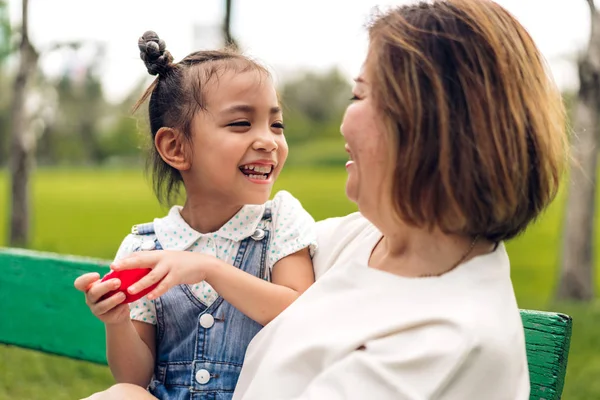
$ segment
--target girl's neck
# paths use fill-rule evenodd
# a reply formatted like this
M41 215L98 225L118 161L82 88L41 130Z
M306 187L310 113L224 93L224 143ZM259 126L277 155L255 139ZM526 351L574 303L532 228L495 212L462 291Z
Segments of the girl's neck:
M196 198L192 199L188 198L181 212L182 217L190 227L198 232L203 233L214 232L218 230L241 209L243 205L226 204L216 199L200 199Z

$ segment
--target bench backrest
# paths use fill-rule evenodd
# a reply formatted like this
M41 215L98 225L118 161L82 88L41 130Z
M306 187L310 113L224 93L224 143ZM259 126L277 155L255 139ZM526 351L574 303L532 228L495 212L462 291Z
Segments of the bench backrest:
M531 388L530 400L557 400L561 398L566 373L569 349L572 330L572 318L564 314L526 310L521 310L521 315L525 331L526 347L530 378Z
M106 365L105 342L103 324L91 314L83 299L83 295L74 289L73 284L76 277L87 272L99 272L101 276L108 272L109 261L95 259L13 249L0 249L0 320L2 324L0 331L0 343L8 344ZM571 318L562 314L524 310L521 313L524 323L531 384L531 400L560 400L565 376L572 324Z

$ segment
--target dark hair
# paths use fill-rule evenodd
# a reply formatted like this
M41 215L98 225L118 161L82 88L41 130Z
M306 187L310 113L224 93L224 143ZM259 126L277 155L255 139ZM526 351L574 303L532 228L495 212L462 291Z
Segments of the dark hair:
M560 94L551 78L544 60L530 36L512 15L492 0L435 0L400 7L376 16L369 28L370 42L366 65L367 80L371 83L373 99L394 142L395 166L393 187L394 203L400 219L416 226L438 227L444 232L480 236L495 242L512 238L524 230L555 197L567 157L567 136L565 132L565 114Z
M192 134L190 129L192 120L196 113L206 109L204 88L211 79L224 71L231 70L238 73L256 71L269 77L270 75L266 68L230 47L220 50L193 52L177 63L173 63L173 56L166 49L165 43L154 31L146 31L138 41L140 55L149 73L158 76L133 107L134 112L149 98L148 113L152 140L160 128L167 127L177 129L187 140L191 140ZM147 166L152 172L153 190L161 204L170 204L178 194L182 180L180 172L166 163L152 143Z

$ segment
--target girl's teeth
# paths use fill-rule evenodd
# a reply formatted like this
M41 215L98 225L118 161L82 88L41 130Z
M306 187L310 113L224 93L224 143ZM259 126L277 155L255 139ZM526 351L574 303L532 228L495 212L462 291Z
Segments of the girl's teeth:
M247 176L250 177L248 178L255 179L266 180L267 178L267 176L263 175L259 175L251 174Z
M250 165L246 165L242 167L246 170L248 170L255 171L261 173L270 173L272 169L272 166L268 166Z

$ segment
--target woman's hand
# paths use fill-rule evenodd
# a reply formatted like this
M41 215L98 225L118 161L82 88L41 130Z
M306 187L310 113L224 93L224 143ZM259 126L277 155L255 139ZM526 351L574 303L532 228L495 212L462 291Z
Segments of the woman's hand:
M104 282L100 282L100 275L97 273L87 273L77 278L74 283L75 288L85 294L86 303L94 315L105 324L118 324L129 320L129 307L125 304L121 304L125 299L124 293L118 293L104 300L100 300L103 295L120 287L120 281L117 279L110 279Z
M111 265L111 269L117 271L140 268L148 268L153 270L137 282L129 287L128 293L135 294L145 289L158 282L158 286L147 295L148 300L154 299L164 294L171 288L177 285L184 284L194 284L205 280L209 268L213 267L221 262L216 257L204 254L180 251L157 250L153 251L136 252L129 256L114 262Z

